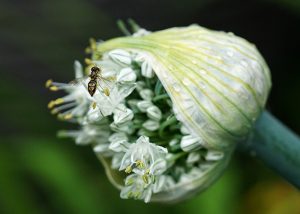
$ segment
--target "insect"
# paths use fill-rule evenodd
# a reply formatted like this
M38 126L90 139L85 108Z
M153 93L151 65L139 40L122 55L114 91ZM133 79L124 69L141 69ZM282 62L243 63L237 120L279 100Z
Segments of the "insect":
M94 66L90 68L91 72L89 76L88 76L90 79L87 86L87 89L91 97L94 95L99 85L99 88L100 86L102 92L107 96L109 96L110 95L111 81L115 80L115 77L103 77L102 75L102 71L99 67L95 66ZM86 77L82 78L80 78L72 81L71 83L75 83L76 84L81 80L86 79Z

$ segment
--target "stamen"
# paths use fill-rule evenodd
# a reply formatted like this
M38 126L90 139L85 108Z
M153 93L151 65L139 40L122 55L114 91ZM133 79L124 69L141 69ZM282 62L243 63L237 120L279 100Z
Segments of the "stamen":
M67 120L72 119L73 115L72 110L73 109L68 110L64 112L57 115L57 118L61 120Z
M144 164L141 160L137 160L136 163L136 167L140 169L142 169L146 166Z
M63 103L66 101L62 98L59 98L54 101L55 105L58 105Z
M47 88L49 88L52 84L53 83L52 79L50 79L46 81L45 86Z
M57 91L58 89L58 87L56 86L51 86L49 89L52 91Z
M92 104L92 108L95 109L96 107L96 102L93 102Z
M88 58L85 58L85 62L88 66L89 65L93 64L92 60Z
M64 117L65 120L68 120L72 118L74 116L71 114L66 114Z
M106 96L109 96L110 94L110 92L108 88L103 88L103 91Z
M131 190L129 193L128 191L127 197L129 198L133 198L133 192Z
M92 49L90 47L86 47L85 50L86 55L87 54L91 54L92 53Z
M50 109L54 107L55 105L55 100L54 102L53 100L48 103L48 108Z
M58 98L58 99L50 101L48 104L48 108L50 109L54 107L56 105L62 104L63 103L67 101L62 98Z
M144 183L148 184L149 183L148 176L146 173L142 176L142 178L144 182Z
M125 172L126 173L128 174L132 172L132 167L130 165L126 167Z
M77 105L76 102L71 102L73 103L68 103L64 105L62 105L53 109L51 112L53 114L55 114L61 111L62 110L73 107Z
M53 114L57 114L59 112L57 108L56 108L50 111L52 112L49 113Z
M137 191L132 193L133 198L137 199L140 198L141 194L141 192Z
M89 40L90 44L90 48L93 50L96 50L97 46L96 41L94 38L90 38Z

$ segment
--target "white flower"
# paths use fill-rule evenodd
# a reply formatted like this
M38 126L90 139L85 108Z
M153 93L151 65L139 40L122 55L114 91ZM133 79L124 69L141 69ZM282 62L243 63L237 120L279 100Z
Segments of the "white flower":
M109 144L105 144L102 143L94 145L93 149L95 153L99 153L105 156L111 156L112 154L111 150L109 150Z
M117 76L117 82L125 83L128 82L135 82L137 77L135 72L132 68L128 67L126 68L121 69L118 75Z
M192 135L185 135L187 136L183 136L181 140L181 147L183 151L188 151L188 152L199 149L200 148L204 146L204 142L203 141L200 137Z
M145 183L143 176L141 176L137 174L132 174L128 176L127 177L125 181L125 187L121 190L120 197L125 199L132 198L142 200L146 203L150 202L152 194L167 190L175 185L175 183L173 179L169 176L162 175L156 178L154 183Z
M193 164L199 161L201 157L199 153L200 152L193 152L189 153L189 154L186 161L188 165L189 164Z
M118 153L114 153L112 157L111 167L116 170L120 168L121 162L124 155L124 153L122 152L116 152Z
M114 113L113 119L115 124L118 125L124 124L124 123L132 120L134 116L134 115L131 109L127 108L124 104L119 104L116 109L115 109L113 113Z
M145 77L149 78L153 78L154 76L154 72L150 63L148 60L150 58L146 55L148 54L143 53L139 53L135 59L137 62L141 63L141 74Z
M106 121L104 120L100 122L102 123L94 124L90 124L82 126L81 130L77 130L61 131L58 134L59 136L64 137L71 137L75 139L76 144L81 145L86 145L92 143L103 143L107 142L107 140L110 134L110 130L108 129L108 125Z
M224 152L220 151L209 150L206 155L205 158L207 161L217 161L223 158L224 156Z
M125 133L114 133L114 134L110 136L108 140L111 142L109 146L109 149L113 150L115 152L125 152L129 149L130 145L128 142L128 138ZM121 163L121 160L120 161Z
M122 160L120 170L132 171L133 168L143 171L144 173L148 173L155 174L155 171L161 171L161 166L162 168L164 167L160 159L164 159L165 155L168 153L166 148L159 146L149 142L149 138L145 136L142 136L137 139L136 143L132 143L129 148L126 152Z
M156 106L152 105L154 106L149 106L151 107L147 108L146 113L147 111L147 116L151 119L156 121L160 121L160 120L162 117L162 113L160 109Z
M151 101L144 100L142 101L137 102L137 106L141 112L146 112L149 107L153 105Z
M142 124L142 127L150 131L153 131L158 130L160 125L158 121L152 120L148 120Z
M94 95L93 100L96 104L96 109L100 112L102 116L108 116L112 114L119 104L123 102L126 97L132 93L136 86L133 82L129 84L116 84L110 92L110 96L107 96L103 93L98 93Z
M148 89L142 89L139 93L142 99L144 100L151 101L152 97L153 99L154 92L153 94L152 90Z
M84 85L88 80L83 83L68 83L70 84L54 82L51 80L46 81L46 87L53 91L64 90L68 93L68 95L49 102L48 108L52 109L50 113L57 114L58 112L58 117L62 119L69 120L73 118L83 117L89 107L91 102L89 99L89 94L85 89ZM83 73L81 64L77 61L74 62L75 76L77 79L83 77Z
M128 121L130 122L127 122L123 124L118 125L114 123L114 122L110 124L111 131L112 130L116 132L122 132L130 135L131 134L135 131L135 129L133 125L132 121Z
M150 184L146 184L141 176L137 174L128 175L125 181L125 187L121 190L120 197L124 199L132 198L137 199L144 200L146 203L150 201L152 193L152 189L150 188L149 187Z
M120 49L116 49L114 50L109 52L108 54L111 58L113 60L116 62L128 65L130 65L132 60L131 59L131 55L127 51Z

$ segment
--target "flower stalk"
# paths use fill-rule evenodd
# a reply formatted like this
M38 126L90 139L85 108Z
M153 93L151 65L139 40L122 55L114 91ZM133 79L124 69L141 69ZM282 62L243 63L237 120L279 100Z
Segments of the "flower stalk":
M300 160L299 156L300 152L300 138L281 122L268 112L264 111L259 118L255 125L253 133L250 136L248 141L239 144L239 150L245 152L249 153L254 155L260 159L268 166L300 190Z

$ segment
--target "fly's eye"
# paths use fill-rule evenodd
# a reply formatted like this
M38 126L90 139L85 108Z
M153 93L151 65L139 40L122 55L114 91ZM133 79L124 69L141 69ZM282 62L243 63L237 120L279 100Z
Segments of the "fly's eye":
M97 67L95 66L91 68L91 71L94 72L99 72L101 70Z

